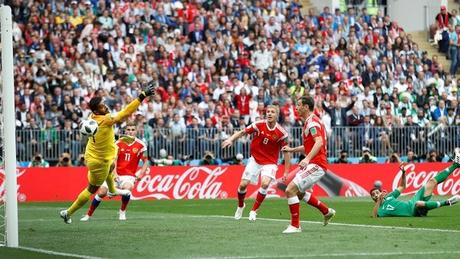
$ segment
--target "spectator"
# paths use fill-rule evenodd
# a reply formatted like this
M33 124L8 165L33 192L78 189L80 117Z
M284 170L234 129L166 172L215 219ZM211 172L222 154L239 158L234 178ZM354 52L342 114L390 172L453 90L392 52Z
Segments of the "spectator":
M426 162L440 162L442 161L442 157L440 156L436 150L431 150L427 153L426 158Z
M435 40L438 39L439 52L446 53L447 53L448 49L448 47L449 41L448 43L449 36L447 30L449 24L449 20L453 17L452 16L447 10L446 6L441 6L440 11L441 12L437 14L435 18L435 23L433 27L432 28L432 32L434 29L436 33L435 38Z
M278 103L282 108L282 118L288 127L299 126L294 103L290 96L313 95L323 99L328 110L323 108L331 118L333 148L348 150L352 154L358 149L348 148L349 137L342 127L347 125L347 111L356 104L360 115L369 115L371 127L376 116L381 116L387 129L387 139L396 139L390 129L400 125L401 110L405 107L407 118L410 114L421 127L432 126L431 113L437 108L436 103L456 98L451 90L453 86L436 56L430 59L395 21L372 8L362 9L335 10L333 15L326 7L319 16L313 10L303 15L298 1L274 1L251 8L246 5L229 5L227 1L206 1L201 5L157 1L154 9L115 0L110 5L100 1L65 1L43 7L40 1L11 4L14 14L14 52L17 118L21 132L22 149L28 151L24 160L45 146L45 156L50 158L68 150L68 146L51 154L47 145L58 146L64 139L59 135L68 120L72 128L89 115L87 103L92 96L104 96L114 112L136 95L141 84L152 81L158 86L158 97L140 109L148 123L144 128L147 138L151 127L152 135L149 150L155 158L161 148L176 144L178 148L174 155L187 153L183 129L190 124L193 115L203 127L211 117L214 124L203 128L211 134L200 141L199 157L216 145L214 141L223 132L220 123L223 115L231 116L237 109L245 119L239 126L244 127L260 117L267 104ZM436 20L441 29L448 26L445 17L450 17L444 8ZM75 143L69 152L74 156L80 153L72 150L84 148ZM402 94L408 94L408 101L398 100ZM241 89L245 89L249 102L244 98ZM35 128L44 129L41 134L36 134ZM179 115L179 124L175 123L175 114ZM235 128L236 119L229 123ZM57 134L57 140L53 138L54 130ZM378 147L369 146L377 151Z
M33 157L31 162L29 163L28 167L42 167L47 168L49 167L49 163L45 160L44 160L42 155L40 153L36 153L34 157Z
M61 167L71 167L72 165L71 155L69 153L63 152L65 153L62 153L56 166Z
M362 152L362 156L359 160L359 163L375 163L377 162L377 158L373 156L372 155L370 149L367 147L363 147Z
M230 165L244 165L243 158L243 154L239 153L237 154L231 158L227 159L222 159L223 164L224 163L228 163Z
M417 156L414 152L415 151L409 150L407 153L406 157L405 162L409 163L413 163L420 162L418 157Z
M346 164L351 163L348 160L348 154L346 150L341 150L340 153L339 159L338 157L334 162L335 163L342 163Z
M458 48L458 35L460 31L460 26L456 25L449 25L449 54L451 61L450 74L454 77L457 71L459 57Z
M401 160L398 154L398 153L395 152L389 156L386 161L386 163L399 163L397 164L401 163Z
M433 110L431 115L433 120L436 121L437 121L442 117L444 117L448 115L447 108L445 104L444 100L440 100L438 103L437 107Z
M209 151L206 151L204 157L201 159L200 164L201 165L218 165L218 163L216 159L215 158L213 153Z
M161 149L160 152L160 158L158 159L154 159L153 162L156 166L166 166L177 165L181 165L181 163L179 160L175 160L171 155L168 155L166 150L165 149Z

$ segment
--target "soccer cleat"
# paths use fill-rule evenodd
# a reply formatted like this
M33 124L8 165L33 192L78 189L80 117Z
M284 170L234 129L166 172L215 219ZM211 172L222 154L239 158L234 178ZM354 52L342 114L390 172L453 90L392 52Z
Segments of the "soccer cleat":
M70 217L67 212L67 210L61 210L60 213L59 212L61 218L63 219L66 224L71 224L72 222L71 218Z
M256 221L256 217L257 215L256 211L251 210L249 214L249 221Z
M241 219L243 213L244 207L245 209L245 205L244 203L243 207L237 207L234 217L236 221L237 220Z
M281 233L286 234L298 233L302 232L301 227L298 228L291 225L290 225Z
M107 192L108 197L111 198L118 195L124 196L128 196L131 195L131 191L128 190L116 189L116 192L115 193Z
M453 196L447 200L447 201L449 205L450 206L451 206L459 202L460 200L460 195L457 195Z
M126 211L124 211L120 210L119 213L119 220L121 221L125 221L127 219L126 216Z
M454 163L459 164L460 164L460 148L455 148L454 151L454 157L453 159Z
M336 213L336 211L334 209L330 208L329 207L329 212L325 215L324 216L324 221L323 225L325 226L329 224L329 223L332 218Z
M88 220L92 217L88 215L86 215L84 216L79 220L84 222L88 221L90 221Z

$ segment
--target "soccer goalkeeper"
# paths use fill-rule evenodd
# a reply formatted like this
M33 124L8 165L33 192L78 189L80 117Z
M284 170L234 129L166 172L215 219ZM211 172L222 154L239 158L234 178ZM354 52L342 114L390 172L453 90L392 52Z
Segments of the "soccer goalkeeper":
M81 192L73 203L68 209L60 211L60 215L68 225L71 223L71 216L89 200L92 194L96 193L100 186L106 181L108 188L109 196L120 195L129 195L126 190L122 194L122 191L115 188L114 177L112 172L114 165L114 161L117 154L117 149L115 143L115 137L113 125L121 122L135 112L144 99L154 94L155 90L153 84L150 84L139 94L138 98L134 100L118 113L114 116L110 115L108 107L104 103L102 97L93 97L88 104L92 112L91 118L98 122L98 129L95 135L88 140L85 152L85 159L88 170L88 179L89 183L87 187Z
M397 199L406 187L406 179L405 170L402 163L400 166L401 178L398 187L390 193L388 193L377 188L373 188L370 192L371 197L376 202L372 213L373 217L401 217L422 216L426 216L429 210L430 210L445 206L451 206L457 203L460 199L460 195L456 195L444 201L431 201L432 194L435 187L447 179L450 174L460 167L460 149L456 147L454 162L447 168L440 172L426 183L423 187L419 189L413 197L408 201L402 201Z

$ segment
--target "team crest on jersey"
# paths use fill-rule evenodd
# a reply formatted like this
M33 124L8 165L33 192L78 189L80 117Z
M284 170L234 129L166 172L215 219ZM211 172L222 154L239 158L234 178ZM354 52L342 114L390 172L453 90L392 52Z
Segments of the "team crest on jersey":
M139 149L137 148L133 148L133 153L138 153Z

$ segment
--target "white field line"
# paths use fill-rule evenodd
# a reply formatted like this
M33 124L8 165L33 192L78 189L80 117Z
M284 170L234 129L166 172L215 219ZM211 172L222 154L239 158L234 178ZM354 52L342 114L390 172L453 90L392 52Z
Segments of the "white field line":
M363 257L378 256L378 257L385 256L394 256L417 255L447 255L460 254L460 251L422 251L418 252L368 252L346 253L330 253L312 254L292 255L288 254L284 255L264 255L246 256L212 257L197 257L195 258L205 259L218 258L239 259L262 258L298 258L321 257L359 257L359 256Z
M439 255L460 254L460 251L417 251L412 252L408 251L409 252L368 252L346 253L331 253L313 254L291 255L288 254L280 256L272 255L239 256L221 257L205 257L208 258L233 258L237 259L256 258L273 258L296 257L349 257L358 256L362 257L379 256L393 256L416 255ZM394 230L430 231L437 232L460 233L460 230L437 229L425 228L415 228L392 226L371 225L339 223L328 223L331 225L353 227L372 228L376 228ZM150 217L132 217L132 220L141 219L168 218L205 218L228 219L234 220L232 216L216 215L191 215L169 214L167 215L158 215ZM48 250L21 246L19 249L27 250L46 254L80 258L96 259L100 259L101 257L83 255L59 252ZM259 218L257 219L263 221L282 222L288 223L290 220L268 218ZM26 221L46 221L50 220L54 221L59 219L39 219L23 220ZM310 221L301 221L302 223L311 224L322 224L322 222ZM113 218L100 217L96 219L100 220L110 220Z
M439 232L460 233L460 230L439 229L433 228L416 228L393 226L372 225L344 223L333 223L333 222L328 225L345 226L353 227L372 228L386 229L395 230L407 230L424 231ZM207 218L205 217L214 218L220 218L233 219L233 216L213 215L206 216L204 215L188 215L184 217ZM264 218L257 218L257 220L269 221L280 222L289 222L289 220L282 219ZM323 224L323 222L313 221L300 221L301 223L312 224ZM247 219L247 217L243 217L242 219Z
M29 247L19 246L18 249L26 250L36 252L45 254L52 255L62 256L79 258L92 259L103 259L100 257L91 256L75 254L70 253L58 252L55 251L42 249Z
M341 226L351 227L372 228L378 229L401 230L421 231L434 232L460 233L460 230L445 229L429 228L407 227L394 226L372 225L361 224L343 223L336 223L332 222L328 225ZM140 217L133 216L132 219L134 220L139 219L172 218L170 217L183 218L211 218L234 219L234 216L218 215L196 215L174 214L165 214L160 216L156 215L151 217L140 216ZM20 222L37 222L54 221L59 219L57 216L56 219L51 218L41 219L43 218L29 219L24 219L18 221ZM283 222L287 223L290 221L287 219L259 218L257 218L257 220L277 222ZM300 221L301 223L310 224L323 224L323 222L315 221ZM105 217L97 217L96 215L95 220L110 220L115 219L115 215L113 218ZM74 218L79 219L77 215L75 215ZM242 219L247 219L247 217L243 217Z

